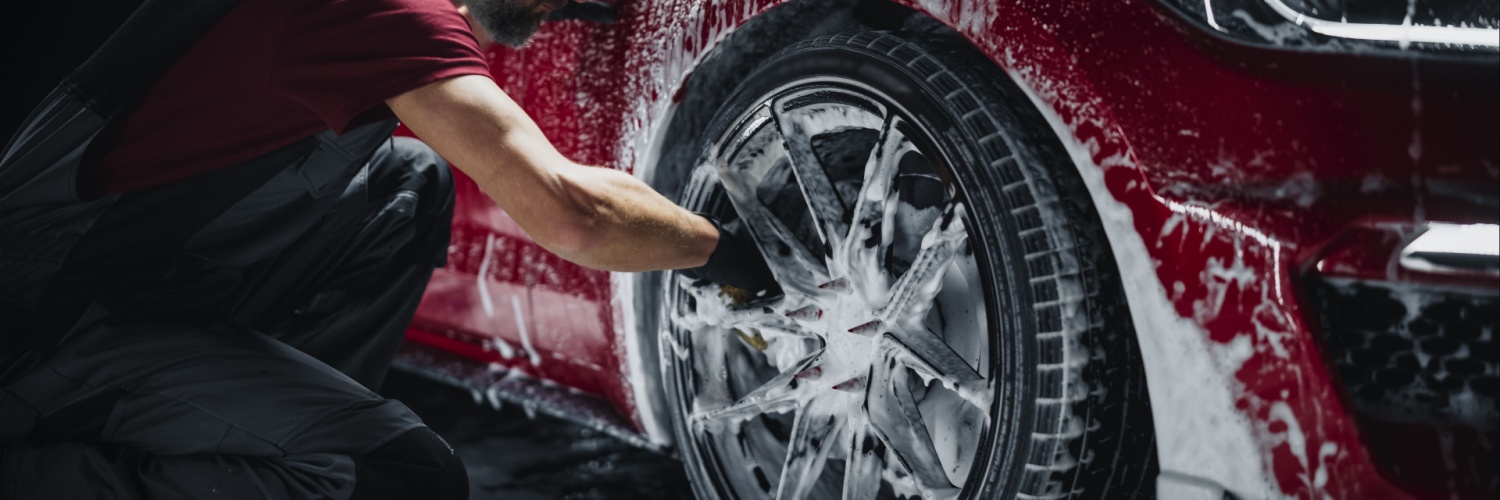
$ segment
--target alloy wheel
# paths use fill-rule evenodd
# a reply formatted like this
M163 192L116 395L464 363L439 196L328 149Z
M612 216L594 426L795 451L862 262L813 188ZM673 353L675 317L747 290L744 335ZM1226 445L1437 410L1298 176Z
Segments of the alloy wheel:
M719 471L722 478L738 491L761 491L771 498L872 498L883 495L953 498L963 489L989 428L996 384L988 375L991 349L981 273L969 244L964 201L927 134L899 106L856 82L822 78L774 90L735 121L699 176L716 177L723 196L739 216L729 227L742 227L757 243L785 293L772 297L746 297L711 284L676 276L669 349L683 360L678 375L693 403L685 420L698 448L716 455L714 463L747 467L749 471Z

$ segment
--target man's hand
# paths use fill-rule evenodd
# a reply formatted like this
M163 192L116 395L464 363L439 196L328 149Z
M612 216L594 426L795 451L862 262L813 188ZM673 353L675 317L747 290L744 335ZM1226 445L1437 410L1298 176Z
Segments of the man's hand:
M683 269L682 274L694 279L701 279L736 288L746 292L745 297L735 297L736 301L743 302L780 293L780 289L757 245L749 238L743 237L724 228L714 217L700 213L718 229L718 242L707 263L700 267Z

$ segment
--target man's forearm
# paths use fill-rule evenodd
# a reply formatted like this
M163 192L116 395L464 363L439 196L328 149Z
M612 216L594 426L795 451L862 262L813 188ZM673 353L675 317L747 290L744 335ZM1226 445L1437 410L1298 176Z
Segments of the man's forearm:
M575 202L586 213L587 235L571 255L559 255L587 267L620 271L639 271L695 267L704 264L717 243L718 231L709 221L678 206L635 178L623 172L609 169L580 166L566 169L563 174L564 182Z

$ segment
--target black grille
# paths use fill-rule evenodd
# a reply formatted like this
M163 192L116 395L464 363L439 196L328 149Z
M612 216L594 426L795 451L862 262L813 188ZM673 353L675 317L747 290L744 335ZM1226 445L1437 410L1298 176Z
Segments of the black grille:
M1383 475L1418 497L1495 498L1497 455L1492 443L1498 442L1497 390L1500 386L1500 354L1497 350L1497 325L1500 321L1500 290L1457 291L1406 284L1393 286L1378 283L1329 280L1311 277L1307 288L1321 328L1325 358L1335 373L1361 433L1361 439Z
M1492 427L1499 416L1496 404L1500 383L1500 352L1497 348L1496 330L1500 315L1498 295L1395 288L1368 283L1336 284L1316 279L1311 290L1318 301L1326 352L1352 402L1359 411L1391 419L1442 422L1454 421Z

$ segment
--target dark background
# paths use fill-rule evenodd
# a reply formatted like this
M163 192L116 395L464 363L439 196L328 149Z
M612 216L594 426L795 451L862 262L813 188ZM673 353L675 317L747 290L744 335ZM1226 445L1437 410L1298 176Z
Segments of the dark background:
M530 416L517 405L504 405L498 411L485 404L476 404L469 391L436 382L399 370L392 370L381 393L404 402L451 445L466 464L469 473L471 497L476 500L591 499L689 499L692 495L681 464L669 456L629 445L606 434L545 415Z

